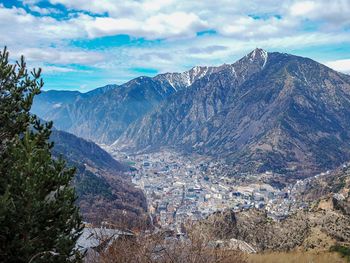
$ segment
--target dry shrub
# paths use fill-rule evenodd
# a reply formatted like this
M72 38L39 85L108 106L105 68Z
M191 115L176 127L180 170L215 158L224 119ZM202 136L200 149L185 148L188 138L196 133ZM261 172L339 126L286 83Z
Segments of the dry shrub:
M112 244L107 250L101 251L99 255L96 254L93 258L90 257L89 262L114 263L122 262L125 263L246 263L245 255L242 252L214 246L212 241L214 240L200 224L191 224L187 226L186 237L179 237L172 235L165 231L154 233L149 233L143 232L132 237L128 236L121 237Z

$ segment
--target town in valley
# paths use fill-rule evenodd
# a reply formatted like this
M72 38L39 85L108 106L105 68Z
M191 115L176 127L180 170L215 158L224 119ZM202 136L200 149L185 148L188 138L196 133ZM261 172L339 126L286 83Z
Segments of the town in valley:
M168 149L164 149L158 152L132 155L128 155L122 152L117 152L105 147L116 159L123 160L135 169L127 173L134 184L144 192L148 203L148 209L152 217L154 225L173 230L181 234L182 225L189 220L200 220L216 212L230 209L236 212L251 209L257 209L266 211L268 217L274 220L281 220L299 209L307 209L310 205L298 197L309 179L299 180L282 188L271 185L262 181L261 178L273 176L273 173L268 171L263 174L246 174L240 177L230 175L230 165L220 160L216 160L199 155L186 155Z

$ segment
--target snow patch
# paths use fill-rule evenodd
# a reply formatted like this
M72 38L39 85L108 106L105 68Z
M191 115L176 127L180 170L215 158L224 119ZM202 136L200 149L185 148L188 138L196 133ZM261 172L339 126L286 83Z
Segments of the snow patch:
M62 103L57 103L53 105L53 107L54 109L59 108L62 106Z
M199 79L205 76L208 71L208 67L204 67L204 71L203 69L202 71L198 76L197 74L197 79Z
M233 65L231 65L231 69L232 73L236 78L237 76L237 74Z
M268 58L268 54L267 51L263 50L261 50L261 55L264 60L263 66L262 67L264 68L266 64Z

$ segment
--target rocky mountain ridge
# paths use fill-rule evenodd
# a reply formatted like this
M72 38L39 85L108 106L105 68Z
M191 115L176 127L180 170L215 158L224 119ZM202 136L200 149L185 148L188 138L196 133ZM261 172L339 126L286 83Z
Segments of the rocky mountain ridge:
M193 152L218 158L223 158L234 164L236 172L262 172L269 171L299 177L308 176L336 167L350 158L350 77L335 71L310 59L277 52L269 53L261 49L256 49L233 64L226 64L216 67L195 67L183 73L166 73L152 77L139 77L119 86L100 91L90 96L78 97L53 110L46 117L54 120L55 124L58 128L98 143L111 144L118 150L133 152L158 149L162 147L169 147L189 153ZM56 106L57 100L49 103Z
M36 98L33 105L32 112L45 120L53 120L58 129L64 130L83 138L92 140L99 143L109 144L115 141L130 124L158 106L158 104L164 100L169 96L190 86L195 82L211 75L224 69L235 71L231 64L225 64L217 67L197 66L187 71L180 73L168 73L160 74L152 78L142 76L134 79L122 85L109 85L84 93L76 91L45 91ZM262 55L266 61L267 52L262 50L255 50L248 59L252 60Z
M129 126L121 137L114 144L116 148L130 151L145 150L155 150L160 147L170 147L188 152L193 152L227 159L236 164L237 171L246 172L261 172L270 171L297 176L306 176L336 167L350 158L350 116L350 78L310 59L279 53L266 53L258 48L232 65L224 65L218 71L196 81L189 87L169 97L156 109Z

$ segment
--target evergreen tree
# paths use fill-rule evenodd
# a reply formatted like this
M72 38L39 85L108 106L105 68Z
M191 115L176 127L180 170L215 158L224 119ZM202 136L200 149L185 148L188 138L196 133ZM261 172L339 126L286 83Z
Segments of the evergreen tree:
M8 53L5 48L0 54L0 137L1 141L0 150L0 262L76 262L81 260L80 256L75 247L76 241L79 237L82 230L81 218L78 209L74 204L76 197L75 192L70 183L75 173L74 169L67 168L65 163L62 159L56 160L52 158L51 153L53 144L48 142L51 131L52 123L41 124L37 118L29 113L34 96L40 93L43 83L40 77L40 70L28 73L24 59L14 65L9 64Z
M40 78L41 70L31 72L32 78L28 73L23 55L20 61L13 65L8 62L9 54L5 48L2 53L0 50L0 125L0 153L2 153L7 142L15 137L15 135L23 133L27 128L31 122L33 122L35 117L30 116L29 112L35 95L39 94L44 82Z

